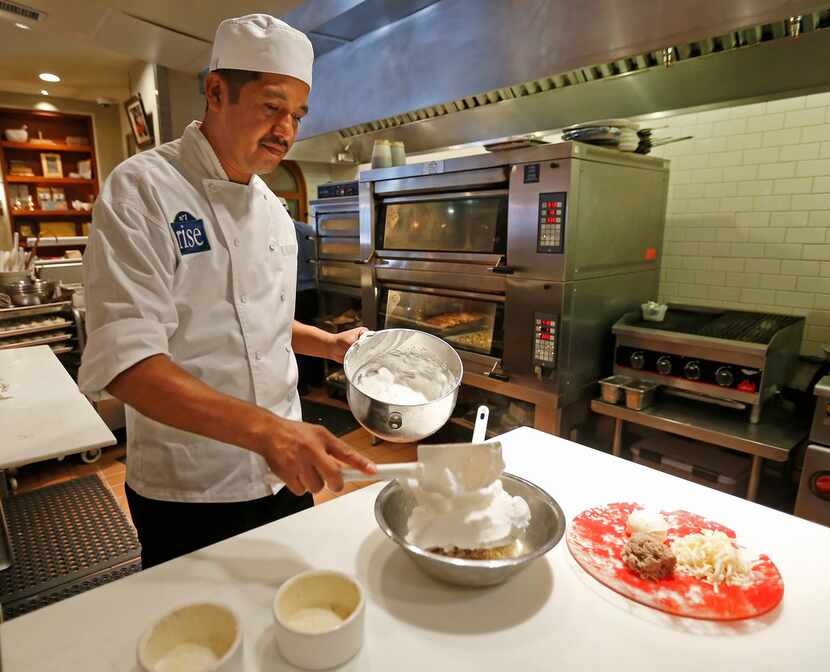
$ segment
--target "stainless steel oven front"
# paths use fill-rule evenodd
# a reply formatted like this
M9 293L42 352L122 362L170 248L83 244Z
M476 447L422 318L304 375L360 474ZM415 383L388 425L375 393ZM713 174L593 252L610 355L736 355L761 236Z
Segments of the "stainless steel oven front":
M611 326L618 317L652 297L656 299L668 175L665 161L571 143L364 172L360 176L360 259L367 261L362 282L365 321L370 328L409 326L440 335L457 348L467 369L523 384L541 385L555 395L558 405L586 396L586 390L611 362Z

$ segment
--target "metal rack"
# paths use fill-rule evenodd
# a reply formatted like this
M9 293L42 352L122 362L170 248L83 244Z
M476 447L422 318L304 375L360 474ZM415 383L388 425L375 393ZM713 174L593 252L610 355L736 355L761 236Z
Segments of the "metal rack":
M80 352L81 336L79 316L72 306L71 301L61 301L34 306L0 309L0 350L49 344L55 354L62 355ZM55 321L51 321L51 317L56 317Z

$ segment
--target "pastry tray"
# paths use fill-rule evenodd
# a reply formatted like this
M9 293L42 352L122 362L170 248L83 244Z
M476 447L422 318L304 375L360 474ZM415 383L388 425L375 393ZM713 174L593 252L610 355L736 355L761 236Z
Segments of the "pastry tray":
M4 338L60 329L70 328L74 326L69 320L62 320L61 322L40 324L39 326L30 326L7 330L3 328L3 322L0 320L0 339Z
M429 332L442 337L446 336L464 334L482 330L486 323L488 317L484 316L475 321L450 327L442 328L431 324L425 321L394 315L386 315L386 328L403 327L408 326L415 329Z
M10 318L21 317L26 317L60 312L70 309L71 305L71 301L63 301L54 303L22 307L0 308L0 321Z
M29 347L67 341L73 338L71 334L63 333L37 340L17 342L12 342L8 343L0 340L0 350L24 347Z

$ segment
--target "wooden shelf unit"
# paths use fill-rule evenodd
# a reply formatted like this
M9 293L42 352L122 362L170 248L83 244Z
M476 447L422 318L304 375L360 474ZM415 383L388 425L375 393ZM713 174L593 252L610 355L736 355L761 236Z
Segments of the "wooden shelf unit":
M90 154L94 153L92 147L84 145L70 145L63 143L57 143L52 144L32 142L21 143L6 141L0 141L0 146L9 149L35 150L41 152L45 151L58 152L64 152L84 154Z
M68 178L50 178L39 176L30 176L8 175L5 180L10 183L23 184L71 185L96 185L98 181L92 179L88 180L84 179Z
M12 210L11 214L17 217L29 218L48 217L78 217L91 218L92 212L90 211L68 210Z
M100 190L95 153L95 140L93 123L90 115L9 108L0 108L0 165L5 176L4 184L6 199L9 209L12 234L19 232L22 241L27 237L19 230L22 224L32 224L32 219L64 217L74 222L76 236L81 237L84 232L83 226L91 219L91 212L68 210L43 210L37 200L37 186L63 186L67 204L77 200L88 202L96 199ZM42 153L60 153L63 173L77 172L78 161L90 160L93 179L49 178L42 176L41 157ZM7 141L3 132L7 129L21 128L25 124L28 128L29 138L37 138L40 132L44 138L52 140L54 144L31 142L20 143ZM14 199L11 195L11 189L22 185L28 185L28 190L38 210L25 210L13 209ZM11 160L28 163L35 172L33 176L10 175ZM89 145L69 145L64 141L68 136L85 137L89 139ZM80 244L71 247L84 247Z

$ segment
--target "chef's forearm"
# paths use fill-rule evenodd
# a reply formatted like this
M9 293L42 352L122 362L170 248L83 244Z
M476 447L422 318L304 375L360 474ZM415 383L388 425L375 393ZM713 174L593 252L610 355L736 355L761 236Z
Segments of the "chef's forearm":
M292 330L292 349L298 354L322 358L332 358L332 350L335 340L333 335L325 331L315 327L294 320Z
M263 426L281 420L265 409L217 391L184 370L164 355L155 355L139 362L115 377L107 388L108 392L143 415L160 423L254 451L259 444Z

